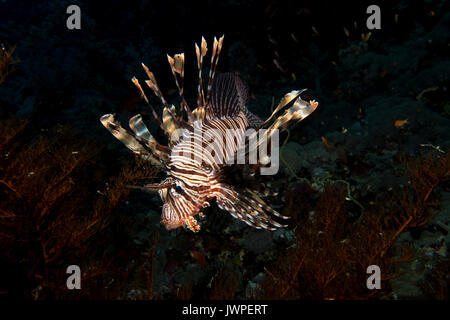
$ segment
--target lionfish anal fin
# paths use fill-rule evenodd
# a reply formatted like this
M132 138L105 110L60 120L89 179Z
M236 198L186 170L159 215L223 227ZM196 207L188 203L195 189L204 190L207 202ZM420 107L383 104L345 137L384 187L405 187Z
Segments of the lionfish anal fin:
M255 228L260 229L262 228L270 230L275 230L276 228L287 227L275 221L272 216L275 216L282 219L287 219L290 217L282 216L268 205L254 192L248 189L241 190L237 191L231 186L223 184L216 194L216 201L219 207L229 213L235 218L240 220Z

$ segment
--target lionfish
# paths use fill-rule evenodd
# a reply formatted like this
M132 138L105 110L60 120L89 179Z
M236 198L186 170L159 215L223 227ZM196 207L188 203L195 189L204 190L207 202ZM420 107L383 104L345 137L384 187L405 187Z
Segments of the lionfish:
M209 206L211 201L215 198L218 207L240 220L255 228L272 230L286 226L275 221L274 217L287 219L264 202L255 190L230 184L226 179L226 168L230 166L229 162L219 163L212 156L197 151L206 148L226 159L236 157L237 152L249 145L244 135L247 129L261 130L266 127L269 138L276 131L286 129L291 123L300 121L312 113L319 104L314 100L307 102L300 98L301 93L307 89L291 91L284 96L269 118L265 122L246 108L248 95L246 87L237 75L231 73L215 74L224 36L219 39L214 38L206 92L202 78L203 61L208 50L206 40L202 37L200 47L195 43L198 72L198 86L197 107L192 111L184 97L184 53L167 56L181 100L179 111L174 105L169 105L162 93L153 74L145 64L141 64L148 77L145 83L163 103L162 119L158 116L148 99L139 81L133 76L132 81L150 108L153 116L169 139L168 146L160 144L149 131L143 121L141 115L134 116L129 121L130 132L124 129L112 114L105 114L100 119L101 123L119 140L136 154L164 170L168 175L161 183L144 185L142 189L158 192L163 202L161 223L168 230L184 226L196 233L201 229L194 217L198 214L203 217L201 210ZM282 110L286 111L269 125L269 121ZM231 139L223 139L231 130L234 135ZM262 166L268 164L261 161L257 163ZM223 136L217 138L217 133Z

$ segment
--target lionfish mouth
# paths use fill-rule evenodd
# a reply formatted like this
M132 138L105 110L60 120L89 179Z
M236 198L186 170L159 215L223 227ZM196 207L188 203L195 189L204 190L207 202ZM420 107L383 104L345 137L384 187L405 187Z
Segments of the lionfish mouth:
M289 218L281 215L262 200L256 190L243 186L239 183L229 183L224 177L228 168L249 159L251 166L260 168L262 174L274 174L278 170L269 170L278 159L278 132L287 129L291 124L303 120L317 108L318 103L314 100L307 102L299 98L306 89L291 91L282 98L270 117L264 121L249 111L246 106L248 95L246 87L238 76L231 73L215 74L224 37L218 40L214 37L208 79L204 85L202 76L203 62L208 50L206 40L202 37L200 47L195 43L198 71L198 95L195 109L191 109L184 96L184 53L167 56L181 100L180 107L169 105L158 86L155 76L146 65L142 65L148 77L145 83L161 101L164 107L160 118L150 103L138 79L133 77L132 81L148 105L155 119L170 141L167 146L160 144L149 131L139 114L128 120L131 132L124 129L111 114L102 115L100 122L118 139L137 155L166 171L168 177L160 183L145 185L145 189L158 192L163 202L161 224L169 230L183 226L197 233L201 229L195 218L196 214L202 215L201 210L209 205L215 199L218 207L240 220L255 228L272 230L287 226L274 219L284 220ZM255 159L263 151L265 156Z

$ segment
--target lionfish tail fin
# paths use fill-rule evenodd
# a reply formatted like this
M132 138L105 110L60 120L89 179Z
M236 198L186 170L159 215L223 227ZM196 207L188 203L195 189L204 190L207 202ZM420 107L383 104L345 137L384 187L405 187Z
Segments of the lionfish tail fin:
M298 99L303 92L307 90L308 89L304 89L300 90L294 90L288 93L282 98L277 106L271 115L264 123L265 124L266 124L278 113L289 105L291 101Z
M285 130L291 123L296 122L302 121L304 119L308 116L317 108L318 104L315 100L311 100L308 102L301 99L300 95L303 90L294 98L295 100L292 106L285 110L284 114L280 116L272 123L268 129L276 129Z
M230 186L223 187L221 193L216 196L216 201L219 207L229 213L235 218L240 220L255 228L260 229L275 230L278 228L288 227L284 224L281 224L273 219L273 216L283 219L289 219L289 217L281 215L264 202L256 193L248 189L236 191Z
M275 111L273 113L271 117L276 113L281 110L285 108L293 101L295 102L289 108L284 111L283 115L279 116L268 128L270 133L274 129L284 130L292 124L292 123L301 121L315 111L319 103L314 100L306 101L301 99L300 96L306 89L302 90L295 90L290 92L283 97ZM264 124L266 124L270 119L269 117Z
M255 132L250 135L248 140L246 140L245 144L242 148L247 155L259 149L263 143L270 141L277 129L282 131L288 128L293 123L301 121L308 116L317 108L318 104L314 99L308 102L301 99L300 96L306 89L302 90L294 90L285 95L281 100L277 107L272 114L261 126L261 127L267 124L273 116L282 110L286 109L283 115L277 117L267 129L266 133L264 133L264 139L257 139L256 143L248 143L255 139L257 133ZM268 165L264 161L260 161L258 165Z

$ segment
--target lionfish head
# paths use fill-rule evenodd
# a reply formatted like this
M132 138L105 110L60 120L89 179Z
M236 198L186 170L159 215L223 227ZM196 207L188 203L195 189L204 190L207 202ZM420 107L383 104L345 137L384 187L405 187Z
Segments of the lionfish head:
M294 90L284 96L270 117L264 122L246 109L247 91L242 82L236 75L229 73L215 75L223 40L223 36L218 40L214 37L209 73L205 88L202 75L203 60L208 50L206 41L203 37L200 46L195 43L198 71L198 94L196 107L192 111L184 97L184 54L177 54L172 57L167 56L181 99L180 109L168 104L157 84L155 76L143 63L142 65L149 79L144 82L162 102L164 106L161 119L150 103L140 83L136 78L131 79L149 106L153 116L169 139L169 146L161 145L149 131L139 114L129 120L130 132L122 127L111 114L103 115L100 120L107 129L137 155L166 171L168 177L160 183L144 185L143 189L157 191L163 201L161 223L169 230L184 226L195 232L199 231L200 227L194 217L198 214L202 216L201 210L210 205L210 201L215 199L219 207L238 219L253 227L273 230L284 226L273 219L274 216L283 219L289 218L279 214L263 201L255 190L231 183L224 177L228 164L215 161L214 154L228 160L234 158L239 150L246 149L245 132L247 128L268 130L267 137L272 137L274 132L285 129L293 122L301 121L316 109L318 103L313 100L308 103L299 97L304 90ZM269 125L269 121L283 109L284 113L280 115ZM212 152L202 153L205 148ZM252 151L260 147L259 142ZM260 162L262 166L268 164Z
M196 232L200 229L194 218L194 215L201 214L200 210L204 207L209 206L209 203L204 201L201 197L195 194L194 190L187 185L181 180L172 177L168 177L159 184L150 185L144 186L148 189L157 191L163 203L162 209L161 224L163 225L169 230L184 226Z

